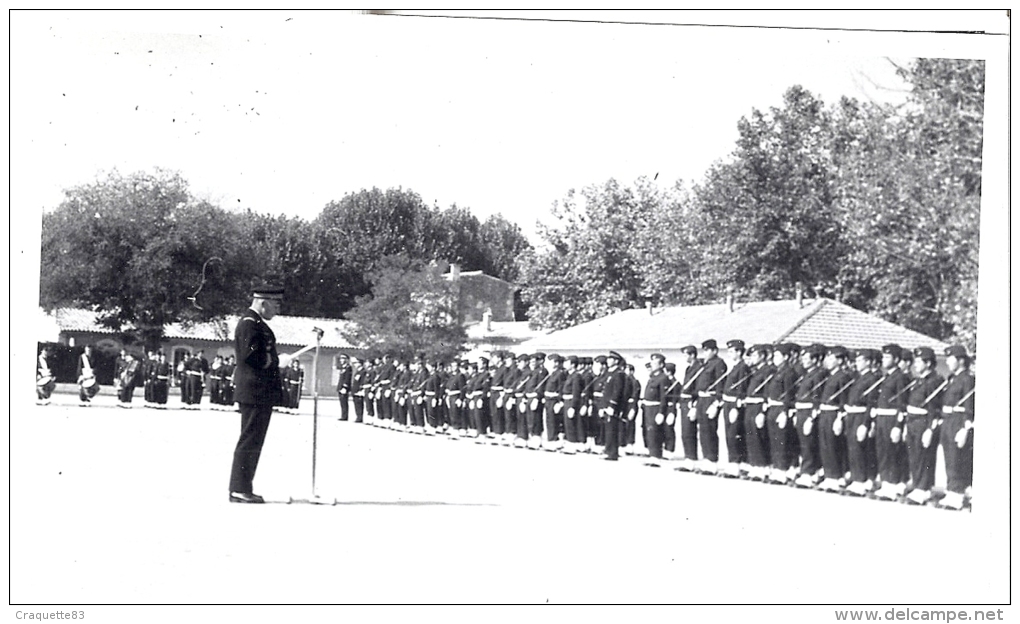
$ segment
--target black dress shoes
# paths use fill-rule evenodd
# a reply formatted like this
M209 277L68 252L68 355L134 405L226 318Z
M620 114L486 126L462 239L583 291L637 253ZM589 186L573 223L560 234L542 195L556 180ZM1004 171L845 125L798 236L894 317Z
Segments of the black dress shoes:
M229 501L232 503L257 504L262 504L265 502L262 496L250 493L230 492Z

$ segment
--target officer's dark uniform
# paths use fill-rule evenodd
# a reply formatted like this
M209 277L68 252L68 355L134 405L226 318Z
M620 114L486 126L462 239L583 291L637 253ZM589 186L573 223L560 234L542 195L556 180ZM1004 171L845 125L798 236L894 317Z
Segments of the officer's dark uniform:
M843 367L848 354L846 349L840 346L834 346L826 353L836 358L842 364L831 371L823 386L816 425L821 461L825 479L838 480L843 478L847 470L845 426L838 434L833 429L846 402L847 393L854 379L854 374Z
M744 402L748 389L749 382L753 372L743 359L745 345L742 340L731 340L727 342L727 348L737 350L740 354L740 358L728 372L725 380L722 384L722 411L725 424L725 433L727 448L728 462L732 465L746 464L746 451L744 435Z
M975 398L974 399L975 377L968 367L950 376L942 398L942 411L941 438L947 476L947 491L963 495L966 489L972 485L973 467L973 429ZM954 345L946 349L945 355L960 358L969 363L969 356L963 345ZM958 444L957 437L962 429L968 430L962 449Z
M234 451L229 490L233 493L251 496L253 481L274 406L279 405L283 399L275 334L256 311L249 309L242 314L235 330L235 348L237 364L234 375L235 398L240 407L241 417L240 435ZM255 297L282 298L283 289L275 286L265 286L256 290Z
M790 414L794 407L797 376L791 362L788 360L776 369L765 389L767 412L766 417L772 469L786 472L792 466L791 439L793 435L793 425ZM793 351L786 345L777 345L776 351L783 353L789 358Z
M776 371L774 366L767 361L770 355L770 349L764 345L753 345L748 352L762 352L765 356L765 361L756 367L748 381L748 388L747 395L744 401L745 406L744 415L744 435L748 464L757 469L764 469L769 465L770 457L768 432L763 421L759 426L759 415L764 415L766 398L765 391Z
M821 363L826 351L823 345L812 345L807 349L816 363L810 369L806 369L797 385L794 406L796 413L795 421L800 451L800 474L811 478L822 469L818 444L818 429L815 419L820 406L823 388L829 376L829 372Z
M612 460L617 460L619 456L619 442L623 410L625 410L628 398L626 394L626 376L622 369L625 360L618 354L611 352L611 359L617 360L612 368L607 369L601 391L601 400L597 401L596 406L601 417L604 421L605 459Z
M715 354L704 362L702 369L693 386L692 391L696 398L696 418L702 452L705 459L713 463L718 462L719 456L718 425L717 415L722 399L724 379L728 368L725 362ZM717 350L716 340L707 340L702 344L702 348L708 350Z
M681 431L681 437L685 458L694 461L698 459L698 429L696 417L695 385L703 372L704 361L696 358L686 369L680 389L677 418L680 423ZM698 350L691 344L682 351L696 355Z
M229 359L224 366L223 402L223 404L227 406L231 406L235 403L234 394L234 385L233 376L236 369L236 364Z
M383 421L389 420L393 418L393 408L395 401L393 394L393 386L396 374L396 369L392 362L386 358L383 362L379 369L378 375L375 382L377 399L376 412L379 419Z
M894 343L883 346L882 353L893 356L892 367L884 371L884 376L876 391L876 402L873 411L875 426L875 443L877 471L885 488L906 483L908 477L905 446L903 432L907 395L912 382L908 375L899 367L898 362L903 356L904 350ZM897 432L895 442L893 438L893 430ZM907 350L906 354L909 359L912 355Z
M364 394L365 400L364 404L366 417L372 419L372 424L375 425L377 384L376 384L378 377L378 367L376 363L366 361L364 381L362 387Z
M578 369L580 359L576 356L568 356L567 360L573 368L567 374L561 388L561 399L563 403L562 414L564 422L564 433L567 442L571 444L580 444L584 442L584 428L582 422L583 418L582 411L584 383L582 374Z
M642 402L642 419L646 433L646 438L650 457L658 459L663 458L663 448L666 408L666 391L670 381L663 368L659 368L651 373L645 385ZM665 359L660 354L656 354L651 357L661 360Z
M351 391L353 376L353 370L349 363L345 361L339 370L338 377L337 390L341 413L340 420L346 422L349 418L349 410ZM361 415L356 412L356 421L361 422Z
M622 443L624 447L629 447L635 444L639 409L638 404L641 399L641 385L633 373L633 366L629 366L626 374L627 386L627 399L626 416L623 422L624 431L622 437Z
M517 365L517 360L512 353L505 353L506 361L506 367L502 381L502 390L497 399L497 405L503 416L505 440L509 443L509 439L516 436L518 424L518 414L514 397L514 391L520 375Z
M367 384L367 379L368 373L362 364L357 371L352 370L350 379L349 392L353 403L356 423L362 423L364 419Z
M545 354L540 352L532 356L533 365L526 382L523 388L526 406L525 411L529 440L534 438L537 442L543 432L543 395L546 381L548 377L542 364L545 359Z
M171 369L170 365L163 357L155 363L153 370L153 387L152 394L153 402L157 405L166 405L168 400L169 384Z
M548 442L555 442L558 438L558 433L562 427L563 411L564 404L563 399L563 388L568 374L562 367L563 358L558 354L550 354L547 359L554 362L554 368L549 374L544 387L545 413L545 424L546 438Z
M208 379L209 383L209 394L210 404L214 405L218 405L222 404L222 399L223 367L222 360L217 356L210 367Z
M915 358L920 358L932 363L932 368L924 375L920 377L908 394L907 407L907 448L913 489L929 492L933 488L937 448L939 437L938 425L942 411L943 399L942 394L946 386L944 379L934 371L935 358L933 349L922 347L914 351ZM930 443L926 448L922 442L927 429L932 431Z
M875 452L872 428L872 411L877 403L877 390L882 382L881 374L874 370L869 370L859 374L848 390L844 409L847 415L845 428L851 481L861 483L875 480ZM858 357L864 357L873 363L878 356L874 350L864 348L858 352Z
M676 439L675 426L679 408L681 381L675 377L675 373L676 369L675 364L667 362L664 368L667 376L665 418L665 424L663 428L664 450L672 454L675 450L676 446Z
M459 363L455 362L456 367L453 373L448 376L444 383L444 394L450 426L457 431L463 431L467 429L463 413L463 392L466 386L466 379L461 370Z
M578 424L581 425L581 436L586 443L589 440L594 441L599 429L597 422L597 415L594 406L594 386L596 377L593 371L593 358L585 357L580 361L583 367L581 372L582 380L584 384L582 390L582 417Z

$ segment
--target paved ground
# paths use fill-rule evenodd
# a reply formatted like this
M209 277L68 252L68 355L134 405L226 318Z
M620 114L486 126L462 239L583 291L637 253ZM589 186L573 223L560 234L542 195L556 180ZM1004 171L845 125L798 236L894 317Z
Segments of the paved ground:
M124 603L650 602L943 603L1007 601L1010 563L1002 541L1009 520L852 498L645 467L637 457L611 464L592 456L570 456L403 434L336 420L337 403L323 402L319 433L318 492L341 500L339 506L227 504L227 479L239 416L233 412L120 409L103 393L89 409L76 407L74 396L57 395L52 405L13 411L11 419L11 601L29 603ZM280 500L310 494L312 418L277 414L272 422L256 482L256 492Z

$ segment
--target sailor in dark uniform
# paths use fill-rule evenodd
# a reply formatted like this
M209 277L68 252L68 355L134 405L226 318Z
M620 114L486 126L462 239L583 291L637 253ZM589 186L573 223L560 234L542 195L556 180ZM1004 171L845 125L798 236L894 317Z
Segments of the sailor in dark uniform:
M160 409L165 409L168 399L169 387L171 372L171 367L163 351L159 351L157 355L157 360L153 369L153 387L152 392L153 402L156 407Z
M240 317L235 332L235 349L237 360L235 375L235 398L240 406L241 418L240 436L234 450L229 489L231 503L264 503L263 498L253 493L253 482L273 409L283 401L280 368L290 364L290 356L277 354L275 334L266 323L280 311L283 295L283 287L267 284L254 289L252 306Z
M692 388L696 409L696 418L703 458L697 467L699 471L715 474L719 459L719 443L718 436L719 422L717 418L722 403L723 385L728 367L718 355L718 347L714 338L702 342L702 351L704 355L704 364Z
M351 367L350 382L348 386L348 391L350 399L353 403L355 416L355 423L364 423L367 372L361 360L357 358L351 358Z
M875 442L875 426L873 418L873 410L877 404L877 390L882 381L882 376L877 369L880 358L879 353L872 349L860 349L856 355L855 362L857 377L848 390L844 410L847 415L845 424L848 458L851 476L846 490L848 494L863 496L869 494L873 488L875 476Z
M970 355L962 345L953 345L945 350L946 362L950 374L943 397L941 412L941 437L947 480L945 497L940 501L940 506L952 509L961 509L965 501L965 496L972 484L973 466L973 445L975 377L970 370Z
M650 375L645 385L641 406L643 411L642 420L646 434L649 457L646 466L659 467L663 458L663 447L666 412L666 390L670 383L664 370L665 358L660 352L650 355Z
M50 403L50 398L56 385L55 379L49 366L48 358L49 354L47 347L43 347L38 356L36 382L37 402L41 405L46 405Z
M553 353L546 358L550 368L544 387L545 417L545 439L543 443L543 448L548 451L558 451L563 447L563 443L559 438L559 432L562 426L564 400L563 395L564 384L568 375L563 366L564 359L560 354Z
M679 399L677 407L677 419L680 425L684 458L677 470L693 471L697 466L698 456L698 429L697 422L695 385L703 370L703 361L697 357L697 347L689 345L684 347L682 351L686 359L686 367L682 382L679 388Z
M622 414L626 407L628 398L626 394L626 378L622 368L625 364L624 358L618 353L611 350L606 358L607 369L601 391L602 395L596 404L600 416L605 422L604 434L605 460L617 461L619 455L619 439L622 420Z
M351 391L353 372L348 356L341 353L338 357L338 374L337 391L340 408L340 415L339 420L346 421L349 419L349 406L351 398ZM356 414L357 423L361 421L361 416Z
M878 473L882 482L881 486L875 493L875 497L887 500L895 500L904 495L908 476L903 430L906 414L907 393L912 383L910 376L902 370L900 363L905 350L895 344L887 344L882 349L882 363L883 379L876 392L877 396L873 414L875 422L875 442ZM905 351L909 360L911 355L909 351Z
M722 410L725 426L725 436L727 448L727 463L722 469L723 476L734 478L747 471L743 416L744 404L750 378L753 372L745 360L745 343L737 338L727 341L728 356L730 367L725 380L722 384Z
M753 372L748 382L747 394L744 400L744 432L748 464L747 477L752 480L764 481L768 477L770 458L768 432L766 428L766 387L775 375L776 369L770 362L772 351L769 345L757 344L748 349L748 362Z
M805 348L801 356L801 364L803 373L796 387L794 407L796 411L794 421L799 441L800 464L799 474L794 484L799 487L810 488L815 486L823 476L818 444L818 428L815 421L821 402L823 388L830 372L822 365L827 349L818 343Z

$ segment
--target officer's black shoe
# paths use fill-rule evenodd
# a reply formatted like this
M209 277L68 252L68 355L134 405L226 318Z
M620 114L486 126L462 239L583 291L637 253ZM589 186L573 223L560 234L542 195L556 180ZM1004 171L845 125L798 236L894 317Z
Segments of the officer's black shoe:
M618 461L618 457L612 457L608 456L603 458L606 461Z
M230 492L229 501L232 503L255 504L262 504L265 502L262 496L250 493Z

